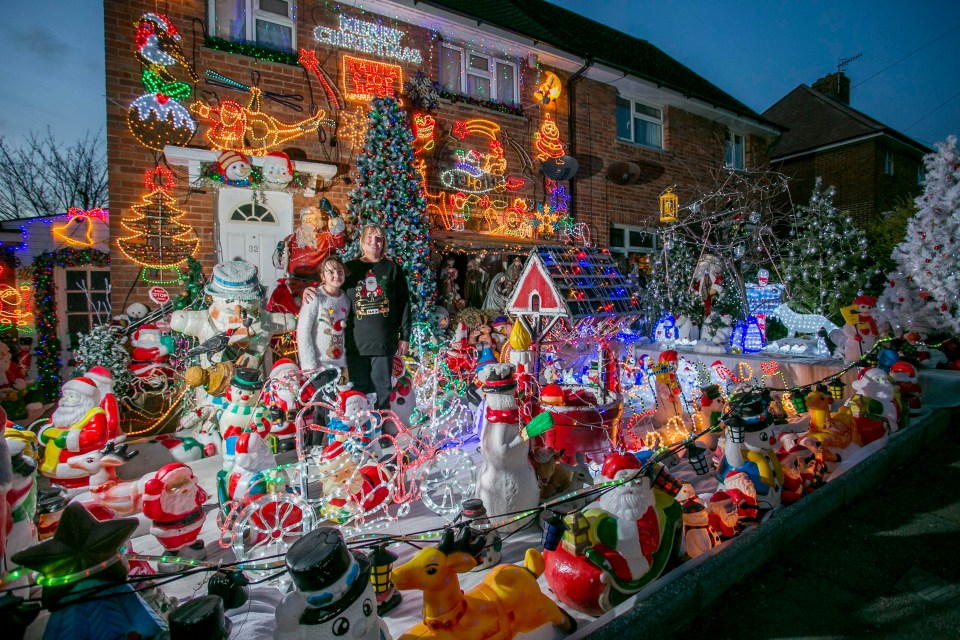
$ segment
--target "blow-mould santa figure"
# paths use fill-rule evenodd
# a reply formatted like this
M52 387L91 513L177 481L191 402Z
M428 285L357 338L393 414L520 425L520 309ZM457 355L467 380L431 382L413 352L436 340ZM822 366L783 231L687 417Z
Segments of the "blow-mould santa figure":
M186 555L200 559L206 556L203 541L197 540L206 517L202 507L208 496L200 486L190 467L182 463L172 463L162 467L151 477L144 482L142 509L145 516L152 521L150 533L155 536L168 553ZM189 546L189 552L182 551Z
M133 375L149 387L161 387L174 372L166 363L174 349L173 337L162 335L159 326L152 324L145 324L136 330L131 338L131 342L134 347L131 354L131 364L127 367Z
M287 451L295 448L296 425L295 420L301 405L300 389L302 385L301 369L290 359L282 358L274 363L269 376L263 396L263 402L267 409L270 423L269 433L276 438L276 446L277 452Z
M100 406L100 392L92 379L85 377L79 377L66 382L62 388L62 396L48 423L39 431L39 441L45 447L43 462L39 470L54 483L69 489L77 489L87 486L89 473L68 465L71 458L103 448L111 438L106 412Z
M94 382L101 395L100 407L105 410L110 440L124 435L119 426L119 413L118 402L114 390L114 379L112 373L105 367L96 364L83 375Z
M600 473L605 480L631 480L602 495L599 501L599 507L613 518L597 521L597 532L599 541L617 553L608 555L618 576L624 580L636 580L644 576L650 568L653 554L660 545L661 530L657 512L654 508L655 499L649 477L638 473L642 465L634 455L614 453L606 457ZM621 563L613 562L619 557Z

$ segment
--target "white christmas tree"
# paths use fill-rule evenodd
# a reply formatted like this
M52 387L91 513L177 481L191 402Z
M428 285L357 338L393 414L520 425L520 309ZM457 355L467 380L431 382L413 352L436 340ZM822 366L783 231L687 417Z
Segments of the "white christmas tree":
M946 142L937 145L937 151L924 159L926 173L924 193L916 199L917 213L909 220L904 240L894 249L892 257L898 267L887 276L888 286L878 300L878 318L889 323L898 332L914 329L924 333L936 331L960 332L960 215L960 159L955 136L950 136Z
M781 247L782 262L780 266L789 294L789 304L795 311L825 315L839 322L841 307L846 306L866 284L873 271L865 267L867 239L848 214L837 210L833 205L834 188L824 188L818 177L809 204L797 206L789 238Z

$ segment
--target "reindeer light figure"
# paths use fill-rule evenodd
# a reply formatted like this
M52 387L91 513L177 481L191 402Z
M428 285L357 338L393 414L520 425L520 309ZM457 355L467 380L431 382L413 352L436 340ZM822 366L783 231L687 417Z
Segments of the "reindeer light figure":
M540 590L537 578L544 570L543 556L535 549L527 549L523 567L511 564L499 565L489 572L482 583L466 593L461 591L457 574L467 572L476 565L475 556L484 544L485 536L478 536L471 544L469 528L465 528L456 536L449 527L443 532L439 545L421 550L407 563L394 570L393 581L399 590L415 589L424 591L424 621L401 635L400 640L427 638L443 640L485 640L494 638L508 640L520 633L531 631L549 622L565 633L575 631L576 621Z

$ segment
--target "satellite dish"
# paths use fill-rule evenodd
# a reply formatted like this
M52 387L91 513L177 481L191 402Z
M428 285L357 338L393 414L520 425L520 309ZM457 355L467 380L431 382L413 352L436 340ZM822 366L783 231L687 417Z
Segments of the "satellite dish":
M573 178L579 168L579 164L575 158L571 156L565 155L557 158L550 158L543 162L540 169L545 176L550 179L560 181L565 181Z
M609 180L615 184L623 186L636 184L640 181L642 174L640 167L636 164L631 162L615 162L610 165L606 171L606 175Z

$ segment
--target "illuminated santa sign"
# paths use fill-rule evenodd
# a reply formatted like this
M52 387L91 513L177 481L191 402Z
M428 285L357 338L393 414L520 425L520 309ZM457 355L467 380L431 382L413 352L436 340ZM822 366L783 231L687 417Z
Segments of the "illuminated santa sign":
M341 15L339 19L339 31L327 26L317 26L314 30L314 36L321 43L387 58L418 64L423 62L421 51L401 46L401 40L406 34L402 31L379 24L348 17Z

